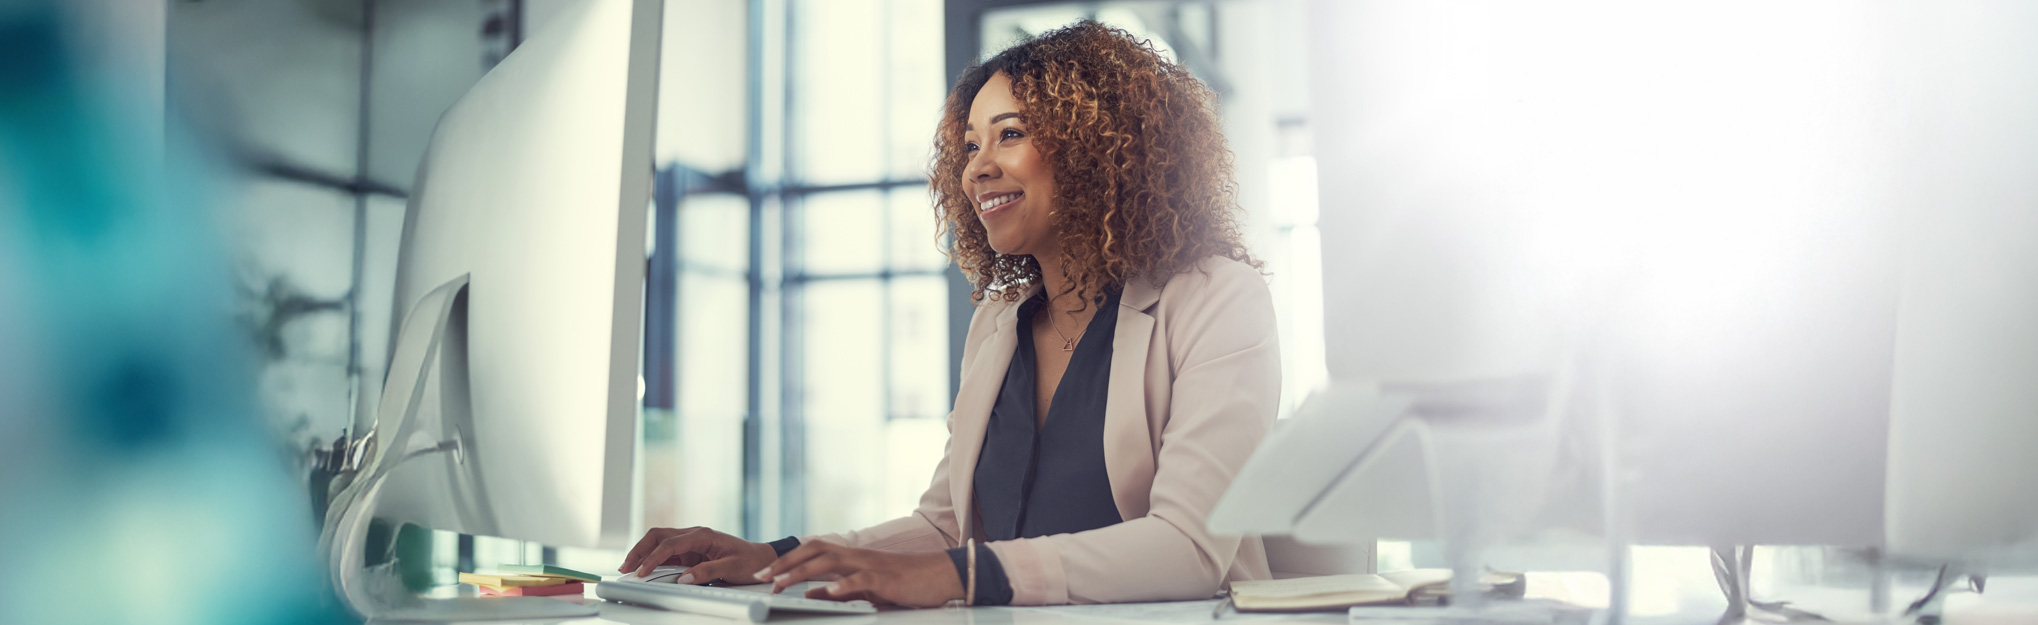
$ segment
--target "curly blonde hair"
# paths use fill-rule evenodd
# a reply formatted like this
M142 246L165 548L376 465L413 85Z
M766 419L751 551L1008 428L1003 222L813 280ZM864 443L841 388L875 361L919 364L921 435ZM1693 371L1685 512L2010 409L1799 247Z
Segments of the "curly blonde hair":
M1021 286L1040 280L1040 267L1031 257L1003 255L994 250L961 181L970 156L964 149L964 129L974 97L991 77L1002 72L1010 79L1036 148L1052 171L1057 190L1055 223L1063 270L1085 306L1138 277L1159 285L1209 256L1222 256L1262 268L1242 243L1232 155L1221 132L1214 94L1188 71L1164 58L1149 43L1122 30L1085 20L1028 39L966 70L950 93L935 139L935 157L927 173L943 236L954 235L949 255L975 287L971 299L1017 300Z

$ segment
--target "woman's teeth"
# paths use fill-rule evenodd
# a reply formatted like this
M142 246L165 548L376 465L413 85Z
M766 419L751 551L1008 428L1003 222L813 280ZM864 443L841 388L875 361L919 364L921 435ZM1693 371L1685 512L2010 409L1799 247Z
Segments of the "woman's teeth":
M998 207L1016 200L1023 194L1019 193L1014 193L996 197L983 203L981 211L989 211Z

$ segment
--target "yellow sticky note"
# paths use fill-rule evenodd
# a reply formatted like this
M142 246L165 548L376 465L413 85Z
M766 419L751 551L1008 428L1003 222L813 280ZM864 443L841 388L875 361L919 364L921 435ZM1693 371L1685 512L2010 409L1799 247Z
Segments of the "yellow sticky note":
M481 586L493 586L505 588L516 587L531 587L559 585L575 581L570 579L521 575L477 574L463 572L459 574L459 582Z

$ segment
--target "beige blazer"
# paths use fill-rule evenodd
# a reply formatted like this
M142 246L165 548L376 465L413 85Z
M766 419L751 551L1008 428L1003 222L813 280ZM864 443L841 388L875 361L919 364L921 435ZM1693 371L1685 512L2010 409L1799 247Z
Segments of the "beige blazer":
M1011 581L1016 605L1208 599L1227 581L1270 578L1265 552L1257 537L1211 535L1206 529L1207 516L1275 420L1280 386L1278 339L1270 293L1261 274L1243 263L1213 256L1159 288L1139 279L1127 286L1120 299L1103 435L1109 483L1124 522L1090 531L990 543ZM950 440L930 486L911 515L852 532L806 537L864 548L897 551L941 550L961 546L963 536L984 537L974 521L973 477L992 408L1017 345L1017 303L986 299L972 317L964 350L960 389L948 423Z

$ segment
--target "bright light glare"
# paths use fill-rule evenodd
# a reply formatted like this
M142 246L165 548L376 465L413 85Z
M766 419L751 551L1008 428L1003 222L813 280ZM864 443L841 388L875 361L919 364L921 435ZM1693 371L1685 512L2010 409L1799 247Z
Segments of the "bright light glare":
M1331 317L1360 326L1350 347L1361 377L1466 377L1548 369L1583 326L1618 306L1648 328L1646 350L1678 352L1777 304L1794 267L1862 256L1864 242L1843 237L1882 211L1872 192L1887 173L1873 151L1886 98L1876 98L1878 51L1869 19L1843 2L1753 3L1356 3L1356 10L1328 2L1315 5L1348 21L1350 42L1327 46L1344 80L1318 86L1340 110L1323 110L1326 192L1336 207L1324 215L1325 230L1349 237L1325 248Z
M1488 125L1493 152L1522 159L1518 207L1534 223L1532 261L1582 296L1635 298L1624 305L1647 328L1639 346L1660 359L1684 360L1778 306L1792 306L1789 284L1822 258L1860 256L1859 241L1835 237L1874 212L1866 193L1883 174L1866 155L1874 139L1873 51L1863 19L1840 2L1660 4L1592 3L1506 8L1494 20L1514 26L1492 32L1494 45L1510 52L1492 57L1494 92L1479 110L1506 123Z
M1317 165L1313 156L1274 158L1268 165L1268 198L1274 226L1283 232L1280 245L1263 252L1273 274L1271 281L1283 354L1283 389L1279 416L1286 418L1313 392L1323 387L1329 378L1325 362L1321 236L1316 224L1319 215Z

